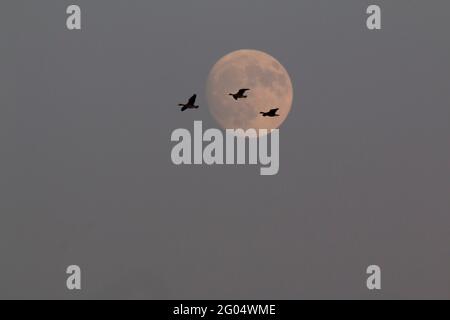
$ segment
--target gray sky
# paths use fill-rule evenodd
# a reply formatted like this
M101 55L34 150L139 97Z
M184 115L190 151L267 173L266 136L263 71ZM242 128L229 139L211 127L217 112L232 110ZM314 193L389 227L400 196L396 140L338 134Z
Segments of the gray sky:
M450 147L450 44L448 40L449 1L398 0L394 1L324 0L293 1L137 1L100 0L92 1L8 0L0 5L0 298L138 298L179 299L430 298L450 298ZM170 133L177 128L192 128L194 120L204 120L204 127L217 127L207 109L204 92L209 69L223 55L241 48L262 50L276 57L290 73L295 91L293 110L281 129L280 174L262 178L257 167L173 167L170 158ZM373 294L365 288L365 268L372 263L383 267L383 291ZM372 2L382 5L383 30L370 33L365 26L365 10ZM83 10L83 31L70 33L65 26L67 5L77 2ZM79 264L83 271L83 290L79 293L67 292L65 268L71 264ZM197 92L201 110L182 114L175 105Z

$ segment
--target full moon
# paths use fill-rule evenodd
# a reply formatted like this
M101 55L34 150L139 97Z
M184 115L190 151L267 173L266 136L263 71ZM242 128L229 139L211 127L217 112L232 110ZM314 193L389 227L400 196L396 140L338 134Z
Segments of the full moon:
M210 72L207 83L206 96L211 114L223 129L266 129L270 130L279 128L287 117L291 109L293 100L293 87L289 74L279 61L264 52L253 50L239 50L226 55L217 62ZM229 93L236 93L243 88L251 90L246 93L247 98L236 101ZM279 117L263 117L259 112L266 112L275 108L279 108Z

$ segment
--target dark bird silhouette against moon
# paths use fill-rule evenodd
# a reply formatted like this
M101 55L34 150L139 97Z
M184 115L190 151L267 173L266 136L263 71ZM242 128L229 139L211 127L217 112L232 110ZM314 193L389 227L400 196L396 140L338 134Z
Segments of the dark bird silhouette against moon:
M248 96L244 94L248 91L250 91L250 89L240 89L237 93L233 94L233 93L228 94L233 97L236 101L240 99L244 99L248 97Z
M276 113L278 112L279 108L274 108L267 112L260 112L260 114L264 117L279 117L280 115Z

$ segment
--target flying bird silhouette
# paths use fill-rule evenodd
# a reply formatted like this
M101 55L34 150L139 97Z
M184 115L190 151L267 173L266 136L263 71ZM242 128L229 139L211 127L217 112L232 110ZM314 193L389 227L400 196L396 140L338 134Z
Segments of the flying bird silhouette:
M280 109L279 108L275 108L273 109L272 109L268 112L260 112L260 114L264 117L276 117L281 116L276 112Z
M186 104L181 104L177 105L182 107L181 112L182 110L182 112L188 109L197 109L200 107L196 105L195 104L195 103L197 96L195 93L189 100Z
M248 97L244 94L248 91L250 91L250 89L241 89L236 93L235 94L231 93L228 95L232 96L237 102L237 100L246 98Z

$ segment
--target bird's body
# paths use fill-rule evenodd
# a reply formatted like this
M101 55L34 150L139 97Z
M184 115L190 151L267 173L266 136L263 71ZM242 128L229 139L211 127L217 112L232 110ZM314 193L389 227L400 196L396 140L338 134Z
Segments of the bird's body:
M260 114L264 117L277 117L281 115L277 114L277 113L279 109L279 108L276 108L272 109L268 112L260 112Z
M200 106L195 105L195 103L197 96L195 93L189 100L188 103L184 104L181 104L177 105L182 107L181 112L182 110L182 112L188 109L198 109L199 107Z
M240 99L244 99L247 98L247 95L244 94L248 91L250 91L250 89L240 89L237 93L233 94L233 93L228 94L233 97L236 101Z

